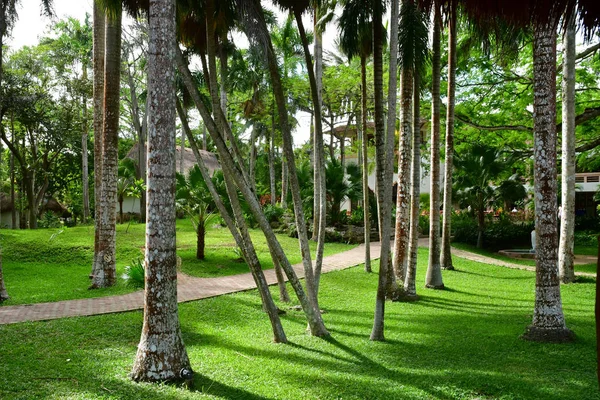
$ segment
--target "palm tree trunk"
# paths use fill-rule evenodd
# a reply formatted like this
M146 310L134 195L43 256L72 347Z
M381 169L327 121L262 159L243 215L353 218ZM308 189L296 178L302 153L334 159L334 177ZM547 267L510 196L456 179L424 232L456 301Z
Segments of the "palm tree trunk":
M100 270L102 266L99 258L101 206L100 205L102 182L102 165L103 143L102 131L103 129L103 101L104 79L105 45L105 16L104 11L98 2L94 2L93 15L93 119L94 141L94 202L95 216L94 223L95 227L94 238L94 256L90 278L100 274Z
M546 24L534 23L533 61L534 73L534 169L536 252L536 279L535 302L533 320L523 336L526 340L560 342L573 340L573 334L566 326L563 313L558 275L557 252L557 207L556 191L557 187L556 166L556 25L549 20Z
M300 282L267 220L254 193L250 188L237 167L230 153L224 140L210 114L203 102L189 70L183 59L182 53L176 47L176 59L179 70L183 76L186 87L192 95L194 102L204 121L218 151L224 172L232 177L248 203L251 211L264 234L271 251L277 256L291 284L295 291L305 313L310 327L311 333L316 336L328 335L319 312L314 309L312 301L304 291ZM280 112L280 118L283 122L284 132L287 132L288 137L283 136L291 149L291 140L284 99L279 76L275 74L274 83L278 103L283 101L283 108ZM307 246L306 228L303 222L302 211L300 207L300 219L296 208L302 206L299 198L294 198L294 207L296 211L297 221L303 224L299 229L299 237L303 232ZM272 45L269 40L268 45L270 73L278 73L277 66L273 57ZM292 160L293 171L290 171L292 184L292 193L295 197L295 190L299 194L295 165ZM262 18L262 10L250 9L252 13L260 18L260 29L266 33L266 24ZM303 260L307 256L303 246L302 249ZM254 8L256 4L243 4ZM307 271L312 277L312 268ZM310 262L310 252L307 258ZM307 273L305 265L305 274Z
M150 97L148 151L148 223L146 227L145 265L144 320L141 337L131 375L132 379L138 381L166 381L191 379L191 367L182 338L178 315L177 292L176 233L175 198L175 86L173 70L173 60L175 41L175 0L157 0L150 3L149 18L149 44L155 50L148 53L148 92Z
M563 66L562 91L562 167L562 186L562 199L561 225L559 248L559 275L561 283L570 283L575 280L574 267L574 239L575 207L575 81L575 19L573 15L568 24L564 39L565 44Z
M199 221L196 233L197 237L197 245L196 258L202 261L205 257L205 240L206 230L204 225L202 221L200 219Z
M256 144L257 140L257 130L255 125L254 125L251 132L250 143L249 168L249 172L250 182L253 186L254 191L256 192L255 176L255 172L257 156L257 148Z
M363 203L364 225L365 264L365 271L369 273L372 272L370 250L370 231L371 233L369 206L368 166L367 141L368 143L367 120L367 94L366 71L366 57L361 54L361 114L362 136L361 142L362 152L362 181Z
M373 328L369 339L375 341L384 341L384 321L386 293L388 287L387 282L387 273L390 261L390 225L392 166L393 145L394 137L388 134L386 139L383 103L383 31L381 19L383 14L383 7L380 1L375 1L373 9L373 45L375 130L376 158L377 193L379 216L379 227L381 246L379 275ZM396 46L389 46L392 49L389 76L390 81L388 98L390 113L395 114L396 73L397 57L393 56ZM392 0L392 21L397 20L398 0ZM393 41L394 33L390 33Z
M439 7L436 8L432 44L432 101L430 157L431 161L430 178L430 212L429 255L425 286L428 288L443 288L444 286L441 272L440 257L440 220L439 216L440 198L440 104L441 42L441 19L439 13ZM451 9L451 13L456 10Z
M183 132L184 131L208 189L215 204L238 246L242 250L245 259L253 275L263 302L263 306L266 310L270 319L274 335L274 342L279 343L286 343L287 341L279 316L277 307L273 301L261 266L255 251L254 246L248 232L244 218L237 218L241 213L239 210L239 202L231 202L237 217L235 222L223 203L216 189L206 166L199 152L198 147L189 127L188 121L178 98L176 104L176 108L182 123Z
M446 130L445 148L444 185L443 215L442 238L442 243L440 259L441 267L447 270L453 270L450 241L451 237L452 196L452 174L454 150L454 120L456 73L456 69L457 61L456 57L457 19L457 9L456 2L452 2L449 22L448 45L448 76Z
M99 239L97 260L100 265L94 271L91 288L99 288L111 286L116 283L116 213L117 191L118 153L118 142L120 91L121 25L121 7L119 3L113 15L106 14L106 29L104 81L104 111L102 173L100 200Z
M17 208L15 192L15 156L11 150L10 157L10 195L12 207L11 210L11 229L17 229ZM15 145L15 138L14 117L11 111L11 143L14 148Z
M311 96L314 109L315 123L314 136L315 170L315 196L319 201L318 208L315 212L318 216L317 248L316 252L314 270L314 280L315 300L317 299L323 258L325 237L326 217L326 196L325 165L323 141L321 105L322 101L318 88L313 65L310 53L308 41L302 20L302 16L300 12L294 11L295 16L304 50L305 57L311 90Z
M287 195L289 190L288 187L288 173L287 164L284 159L283 161L282 159L282 181L281 185L282 189L281 194L281 206L283 209L287 209Z
M277 201L276 183L274 154L275 148L274 144L275 130L275 117L273 113L272 120L272 127L271 134L269 138L268 147L268 159L269 167L270 187L271 201L271 205L276 205Z
M82 180L83 200L82 198L83 206L83 220L85 224L88 220L90 215L89 192L88 157L88 122L87 99L87 95L82 95L82 111L83 115L82 122L82 135L81 139L82 149ZM87 83L87 62L83 64L82 80Z
M414 119L412 141L413 154L412 157L412 178L410 186L411 209L407 271L404 287L405 295L410 299L414 299L418 298L416 291L416 276L419 234L420 196L421 174L421 155L420 148L421 144L420 113L420 74L415 70L414 79L414 89L413 93L414 97ZM435 29L434 31L434 42L435 40ZM439 86L439 76L437 84ZM434 113L432 106L432 116ZM439 22L433 22L437 25ZM435 85L435 79L432 84ZM439 128L439 119L438 121L438 130Z

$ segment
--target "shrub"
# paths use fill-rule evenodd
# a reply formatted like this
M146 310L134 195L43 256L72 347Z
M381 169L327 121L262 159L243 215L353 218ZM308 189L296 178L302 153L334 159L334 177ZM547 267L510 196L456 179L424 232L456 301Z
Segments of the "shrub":
M285 211L283 208L269 204L268 204L264 206L263 211L265 216L269 222L280 222L280 219L283 215Z
M138 259L132 259L131 264L125 267L125 274L123 277L126 281L127 286L135 288L144 288L145 284L145 271L143 263L141 259L137 258Z
M38 221L38 226L41 228L58 228L62 226L61 222L57 215L50 211L46 211L43 216L41 220Z
M598 242L597 243L599 233L595 231L583 231L579 232L575 232L574 237L574 244L581 246L596 246Z
M357 207L356 209L352 210L350 217L348 219L348 224L358 226L363 226L364 222L364 209L361 207Z
M495 251L502 249L515 248L531 248L531 232L534 228L534 222L517 222L513 221L509 218L500 217L498 220L487 222L484 232L483 244L484 248ZM477 239L478 229L476 220L463 213L454 216L452 222L452 228L454 232L454 241L473 245L477 245Z
M575 231L593 231L600 232L600 218L593 217L587 216L577 216L575 219Z
M430 224L430 219L428 215L420 215L419 218L419 229L420 233L424 235L428 235L429 234Z

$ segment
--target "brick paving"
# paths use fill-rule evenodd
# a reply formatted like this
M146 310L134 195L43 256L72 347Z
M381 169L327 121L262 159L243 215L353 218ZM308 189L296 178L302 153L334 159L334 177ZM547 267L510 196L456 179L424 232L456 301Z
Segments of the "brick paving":
M144 303L143 290L132 293L115 296L44 303L0 307L0 324L10 324L28 321L37 321L57 319L66 317L85 316L137 310L143 309ZM252 289L257 287L250 272L243 274L214 278L198 278L178 273L178 302L186 302ZM322 270L323 273L347 268L358 265L364 262L364 244L353 249L324 258ZM274 269L264 271L268 284L277 284ZM376 259L379 252L379 243L371 243L371 249L372 259ZM293 266L296 273L300 278L304 277L303 267L301 263Z
M139 291L123 295L96 298L0 307L0 324L10 324L28 321L39 321L57 319L67 317L85 316L130 311L143 309L144 303L143 291ZM252 289L256 286L250 273L214 278L198 278L178 273L178 302L186 302ZM353 249L324 258L322 272L326 273L331 271L340 270L364 263L364 245L360 245ZM511 263L453 248L452 253L456 256L481 263L531 271L535 271L534 267ZM274 269L263 271L269 285L277 283ZM380 251L380 242L371 243L371 259L377 259ZM296 273L300 278L304 277L303 267L301 263L293 266ZM428 238L419 239L419 247L428 247ZM575 273L579 276L596 276L589 273Z

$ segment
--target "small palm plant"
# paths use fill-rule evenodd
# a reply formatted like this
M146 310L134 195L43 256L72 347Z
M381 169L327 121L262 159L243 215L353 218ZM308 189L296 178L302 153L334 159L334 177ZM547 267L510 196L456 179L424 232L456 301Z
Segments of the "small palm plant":
M196 232L197 238L197 245L196 258L201 260L205 258L205 244L206 228L212 219L216 216L213 211L215 207L211 196L198 166L194 166L189 172L187 177L177 173L177 186L176 199L178 208L188 215Z

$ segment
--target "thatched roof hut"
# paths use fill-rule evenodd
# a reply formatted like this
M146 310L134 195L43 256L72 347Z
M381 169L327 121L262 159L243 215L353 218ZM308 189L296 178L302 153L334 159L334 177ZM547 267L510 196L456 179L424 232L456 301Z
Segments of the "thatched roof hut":
M214 153L202 150L198 150L210 174L213 175L216 170L221 169L220 165ZM183 169L186 174L196 165L196 159L191 148L183 148ZM138 144L136 143L127 154L126 157L135 160L138 158ZM181 171L180 167L181 161L181 146L176 146L176 170L177 172ZM143 152L143 157L145 158L146 149L144 147Z

